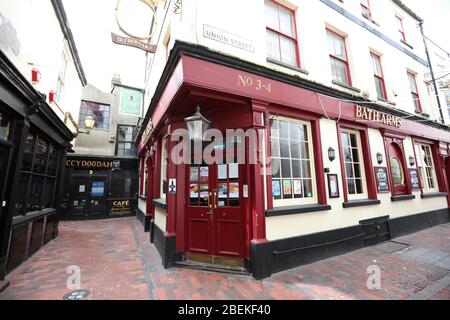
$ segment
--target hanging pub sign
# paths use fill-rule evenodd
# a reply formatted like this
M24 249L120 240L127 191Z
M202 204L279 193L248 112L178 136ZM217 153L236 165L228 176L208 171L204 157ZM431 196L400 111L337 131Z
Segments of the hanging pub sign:
M410 168L409 171L412 188L414 190L420 190L420 184L419 180L418 173L417 169L413 168Z
M377 192L380 193L385 192L389 192L389 184L388 179L387 168L385 167L374 167L375 174L377 187Z
M358 119L381 123L385 125L393 126L399 128L402 126L402 118L384 113L376 110L361 106L357 105L355 109L355 117Z

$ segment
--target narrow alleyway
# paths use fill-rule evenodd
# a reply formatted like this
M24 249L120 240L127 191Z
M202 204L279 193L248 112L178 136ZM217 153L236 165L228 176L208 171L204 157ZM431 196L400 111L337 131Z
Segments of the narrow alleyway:
M86 299L443 299L450 300L450 224L438 226L373 247L363 249L277 274L262 281L257 281L250 277L207 272L181 268L163 269L159 255L148 240L148 233L144 233L142 226L134 217L108 220L61 222L59 238L51 242L9 275L10 287L0 294L0 299L60 299L72 290L66 288L67 268L73 265L81 268L81 288L89 290L90 294ZM381 270L380 289L371 290L366 286L368 266L378 266Z

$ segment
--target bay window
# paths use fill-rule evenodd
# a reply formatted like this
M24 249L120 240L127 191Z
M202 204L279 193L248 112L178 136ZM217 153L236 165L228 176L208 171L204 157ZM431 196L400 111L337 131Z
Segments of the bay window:
M414 147L415 149L417 160L417 166L419 171L419 175L421 180L422 188L424 192L436 192L439 190L438 187L436 173L434 164L433 159L431 147L429 145L416 143Z
M332 80L340 84L350 86L351 84L350 73L349 69L348 58L346 50L345 37L342 36L328 29L327 30L328 48L329 50L330 64L332 75Z
M267 46L268 54L268 58L288 65L297 67L299 66L298 47L295 23L294 11L288 8L270 0L265 0L266 26Z
M276 119L271 124L271 131L270 135L271 145L272 186L272 194L274 207L278 205L301 204L306 204L317 203L317 199L315 187L312 150L311 137L311 128L309 123L301 121L286 119Z
M348 199L351 200L368 198L365 186L365 173L362 151L361 139L358 131L355 131L346 129L342 129L341 134L342 149L345 172L345 182L347 187Z

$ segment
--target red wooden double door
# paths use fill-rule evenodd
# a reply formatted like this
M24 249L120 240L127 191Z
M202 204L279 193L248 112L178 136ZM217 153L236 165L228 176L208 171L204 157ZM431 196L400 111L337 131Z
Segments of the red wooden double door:
M187 229L187 252L209 256L215 261L215 257L243 258L245 250L244 235L243 207L242 203L243 199L242 181L244 166L236 163L220 164L200 164L192 163L187 166L187 199L186 203Z

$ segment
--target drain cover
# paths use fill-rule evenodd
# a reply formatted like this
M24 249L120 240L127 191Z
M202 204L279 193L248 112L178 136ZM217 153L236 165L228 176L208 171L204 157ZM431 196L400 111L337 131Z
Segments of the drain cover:
M89 296L90 292L89 290L81 289L66 293L68 294L64 295L63 300L82 300Z

